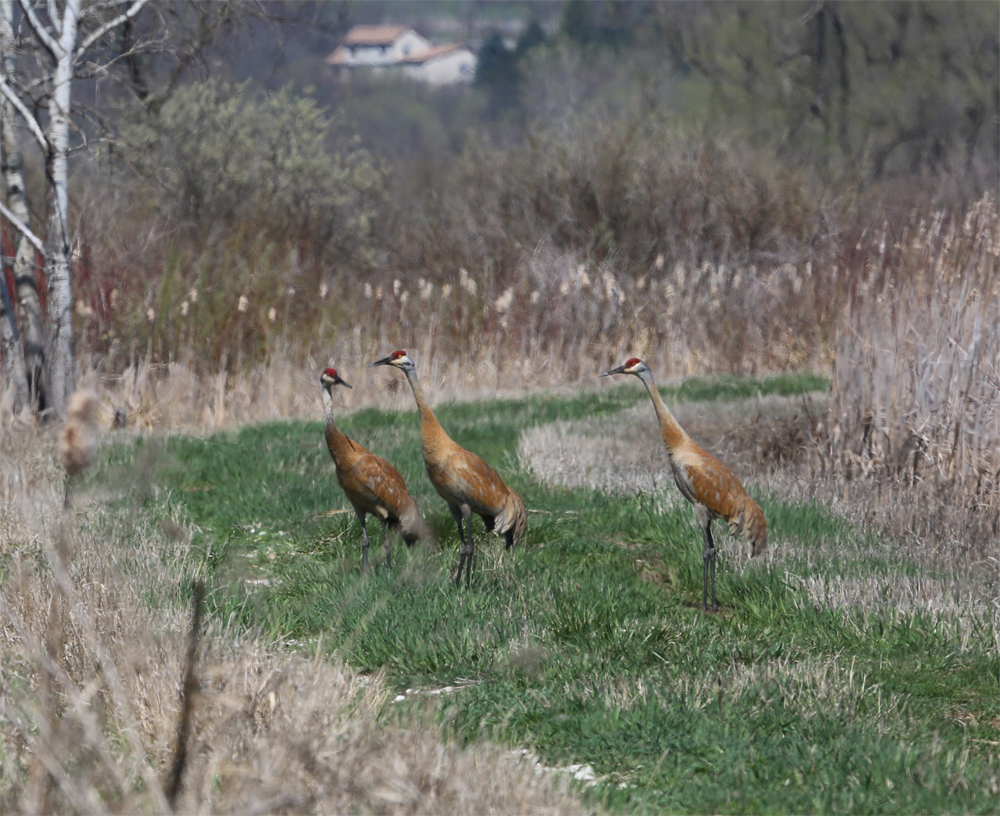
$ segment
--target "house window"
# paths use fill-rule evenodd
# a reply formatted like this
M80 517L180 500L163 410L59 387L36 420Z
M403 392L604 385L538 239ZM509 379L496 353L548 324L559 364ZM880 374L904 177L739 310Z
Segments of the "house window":
M380 46L381 55L382 53L384 55L387 51L388 46L384 44Z
M410 53L411 47L409 43L403 45L402 50L402 51L404 55L408 55Z

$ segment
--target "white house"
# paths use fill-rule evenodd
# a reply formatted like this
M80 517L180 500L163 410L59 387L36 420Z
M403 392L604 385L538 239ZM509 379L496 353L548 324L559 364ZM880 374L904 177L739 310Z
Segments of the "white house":
M340 75L347 78L355 68L367 68L377 70L396 69L413 78L435 85L441 85L462 81L471 81L475 74L476 56L468 49L458 45L443 45L435 46L412 29L401 25L360 25L351 27L341 44L325 61Z
M477 60L474 54L468 49L456 44L446 44L432 47L424 51L409 55L401 60L406 75L433 85L442 85L465 81L470 81L474 78Z
M413 30L402 25L359 25L351 28L340 45L327 60L328 64L337 67L351 67L360 66L385 67L398 65L400 60L413 53L424 51L431 47L431 43Z

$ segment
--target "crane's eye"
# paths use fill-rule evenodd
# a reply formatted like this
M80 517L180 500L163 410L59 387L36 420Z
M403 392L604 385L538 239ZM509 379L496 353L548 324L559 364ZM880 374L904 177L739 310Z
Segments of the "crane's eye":
M391 359L397 360L403 357L407 356L405 350L397 350L391 355Z

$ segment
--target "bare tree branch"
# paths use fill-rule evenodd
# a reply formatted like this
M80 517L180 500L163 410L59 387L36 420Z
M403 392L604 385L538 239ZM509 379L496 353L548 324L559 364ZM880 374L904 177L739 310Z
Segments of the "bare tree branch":
M49 143L36 118L27 107L21 99L10 86L5 77L0 77L0 93L11 102L21 115L32 134L39 143L43 150L48 150Z
M26 20L39 41L46 49L54 60L58 59L59 51L60 47L56 41L35 14L34 10L29 0L18 0Z
M148 38L139 43L130 46L125 50L103 63L99 63L92 60L86 60L77 66L74 75L75 79L91 79L99 77L119 81L110 69L123 61L127 63L137 55L152 53L158 53L156 49L162 47L168 40L167 35L162 35L157 38Z
M125 12L109 21L89 35L78 48L74 57L74 62L79 61L90 46L110 31L120 25L134 18L148 2L148 0L135 0L132 4Z
M18 230L40 253L44 254L45 250L43 241L26 225L12 213L2 201L0 201L0 215L4 216L14 228Z
M62 29L61 20L58 13L58 8L55 0L47 0L47 7L49 19L57 33L61 35Z

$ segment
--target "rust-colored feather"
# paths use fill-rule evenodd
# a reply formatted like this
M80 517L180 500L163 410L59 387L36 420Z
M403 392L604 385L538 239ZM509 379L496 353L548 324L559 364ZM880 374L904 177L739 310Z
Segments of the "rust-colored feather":
M527 512L521 497L507 486L495 470L477 455L455 443L443 429L424 397L415 378L408 375L420 413L423 455L429 478L436 491L450 506L467 507L474 513L490 520L487 527L500 534L512 533L511 545L516 544L523 534L527 524Z
M689 438L673 458L685 463L683 474L688 484L687 490L679 484L681 476L675 467L675 479L685 496L705 506L713 518L720 518L726 521L732 534L739 535L752 544L752 555L758 555L766 549L767 530L765 517L757 504L747 493L741 482L726 465L700 447Z
M369 513L389 522L394 528L400 524L404 538L413 537L406 543L411 543L420 537L420 514L415 501L409 492L402 476L391 464L352 441L354 455L342 465L335 456L336 476L349 501L357 510Z
M450 504L467 505L473 513L490 519L489 527L501 535L513 528L518 528L517 522L520 515L525 516L525 522L521 524L513 543L518 541L526 523L526 509L522 513L523 502L517 494L506 485L496 471L475 454L463 448L449 439L438 438L430 445L424 445L424 458L429 478L436 491Z

